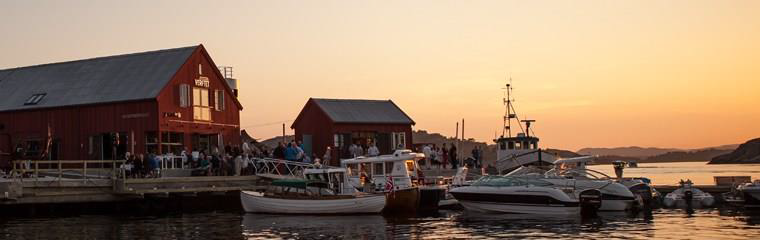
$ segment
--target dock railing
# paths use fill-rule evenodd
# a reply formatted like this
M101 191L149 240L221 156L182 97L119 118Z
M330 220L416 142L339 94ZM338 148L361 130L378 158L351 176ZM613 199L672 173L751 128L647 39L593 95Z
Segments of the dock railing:
M86 183L93 179L115 179L120 176L121 169L120 167L126 160L15 160L12 165L11 176L15 179L23 181L28 180L39 182L50 177L54 178L50 183L60 182L65 179L68 181L75 180L80 180Z

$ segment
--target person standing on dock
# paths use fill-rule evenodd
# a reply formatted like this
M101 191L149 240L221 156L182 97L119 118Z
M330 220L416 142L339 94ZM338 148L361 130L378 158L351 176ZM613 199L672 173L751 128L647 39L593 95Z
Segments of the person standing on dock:
M441 150L442 152L441 157L442 155L442 167L444 170L447 166L449 162L449 151L447 148L446 143L443 143L442 146Z
M286 149L283 142L279 142L277 147L274 149L273 153L273 157L276 159L285 159L285 151Z
M289 143L287 148L285 150L285 160L292 161L296 161L298 153L298 151L294 145L296 145L292 142L290 143Z
M451 162L452 166L452 169L457 169L458 167L457 150L456 146L452 144L451 148L449 150L449 158Z
M379 154L379 150L374 142L373 142L368 149L368 156L372 157L380 155Z
M431 148L429 144L425 144L422 150L422 151L425 156L425 165L427 169L430 169L431 159L432 155L431 154Z
M325 152L322 159L322 164L329 166L330 165L331 155L331 147L327 146L329 147L326 147L326 151Z

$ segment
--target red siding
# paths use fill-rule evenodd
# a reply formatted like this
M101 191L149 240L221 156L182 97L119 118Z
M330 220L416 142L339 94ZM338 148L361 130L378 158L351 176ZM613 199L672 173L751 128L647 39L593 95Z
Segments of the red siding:
M208 134L215 133L222 133L226 145L241 145L240 134L240 126L239 113L241 109L235 101L235 97L226 85L225 81L219 73L217 67L210 58L201 46L192 54L188 60L180 69L171 81L158 96L158 100L159 116L158 120L161 131L165 131ZM192 106L183 108L179 106L179 84L186 84L195 86L194 80L199 77L198 64L201 64L203 76L208 78L210 82L208 89L211 96L209 99L212 107L216 104L213 95L215 90L224 90L224 111L211 110L211 122L194 121L193 116L193 110ZM182 117L167 117L164 113L173 113L178 111ZM185 146L191 146L191 137L185 136Z
M64 160L83 159L92 159L89 155L89 137L94 135L115 132L135 132L135 152L145 152L145 133L149 131L169 131L185 133L185 146L191 147L191 133L211 134L222 133L226 144L235 145L240 144L239 112L242 108L236 100L234 96L203 47L199 46L168 84L162 89L157 98L139 101L101 104L6 112L0 112L0 151L0 162L7 160L15 145L30 139L46 140L48 124L52 129L53 139L59 139L61 149L59 157ZM179 108L179 84L184 83L194 85L194 79L198 78L198 63L203 66L202 74L210 79L209 91L213 94L214 90L225 90L225 111L212 111L212 122L199 122L193 120L192 107ZM165 113L177 113L181 113L181 118L165 116ZM213 97L209 105L214 106Z
M76 106L48 109L18 111L14 112L0 112L0 123L4 125L4 129L0 130L0 134L10 138L11 145L0 146L0 151L5 153L12 152L12 146L30 139L46 140L48 124L51 128L53 138L61 140L61 159L89 159L88 153L89 141L89 136L111 132L135 132L135 138L138 142L136 146L142 146L136 151L144 151L144 131L153 131L157 130L156 109L156 104L153 100L144 101L81 106ZM129 118L129 114L147 114L147 116L138 118Z
M292 127L295 131L295 136L296 140L303 140L303 135L312 135L312 151L320 157L324 154L326 147L334 145L334 134L358 132L373 132L382 133L405 132L406 138L406 149L412 149L412 128L411 124L371 124L349 123L334 123L316 104L309 100L299 114ZM332 157L340 156L338 150L333 148ZM337 164L337 161L332 161L332 164Z

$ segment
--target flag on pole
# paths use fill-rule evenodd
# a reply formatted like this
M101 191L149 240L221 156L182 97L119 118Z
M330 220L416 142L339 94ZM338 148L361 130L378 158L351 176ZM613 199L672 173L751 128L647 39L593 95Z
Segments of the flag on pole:
M395 189L392 176L387 176L386 181L385 188L386 192L388 192L392 197L394 194L394 189Z

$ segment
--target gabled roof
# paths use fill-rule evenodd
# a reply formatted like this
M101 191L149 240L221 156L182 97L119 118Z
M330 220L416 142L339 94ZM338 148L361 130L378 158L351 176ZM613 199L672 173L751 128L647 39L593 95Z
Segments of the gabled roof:
M312 102L320 109L335 123L354 123L377 124L415 124L415 122L394 103L390 100L371 100L349 99L332 99L310 98L308 102ZM293 125L303 117L299 114L298 118L294 121Z
M104 57L0 70L0 111L6 111L101 103L139 100L156 98L160 92L169 82L196 49L203 45L129 54ZM34 94L46 94L38 104L24 105Z

